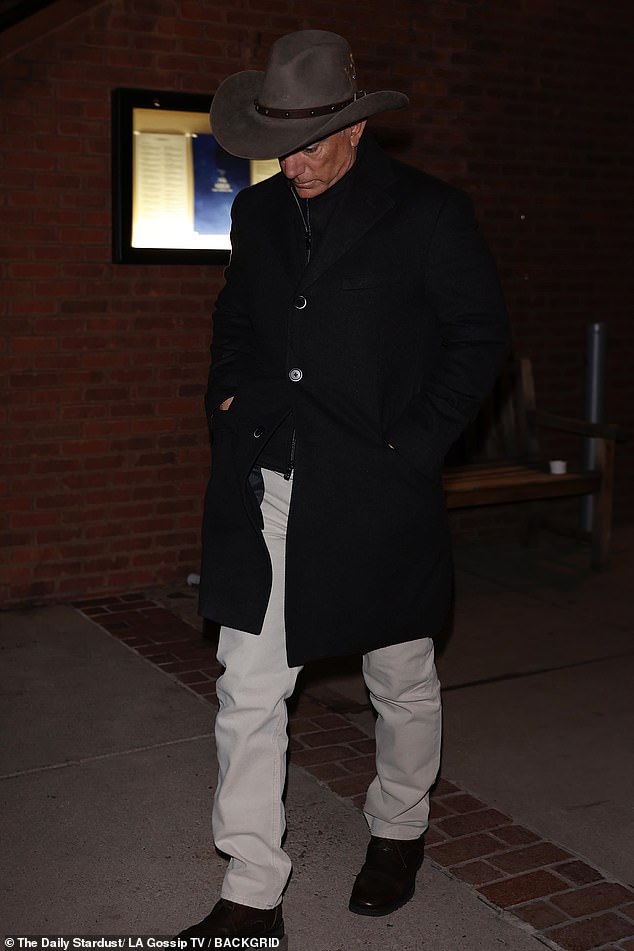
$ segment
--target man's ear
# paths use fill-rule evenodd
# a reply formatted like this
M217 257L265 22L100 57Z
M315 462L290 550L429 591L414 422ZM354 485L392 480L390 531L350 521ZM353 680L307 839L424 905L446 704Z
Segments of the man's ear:
M365 128L367 120L364 119L350 126L348 130L352 146L356 148Z

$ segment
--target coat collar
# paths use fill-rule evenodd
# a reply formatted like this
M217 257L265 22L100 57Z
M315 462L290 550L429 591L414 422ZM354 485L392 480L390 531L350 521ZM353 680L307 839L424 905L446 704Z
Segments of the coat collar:
M366 132L361 141L363 145L360 149L353 184L345 192L340 206L334 214L328 226L327 235L301 276L300 283L303 288L307 288L316 281L328 270L384 215L394 206L395 202L389 190L395 178L392 162ZM272 219L275 223L271 233L271 239L288 273L291 257L290 236L284 224L284 217L278 214ZM275 197L278 202L286 197L281 190L289 187L281 175Z

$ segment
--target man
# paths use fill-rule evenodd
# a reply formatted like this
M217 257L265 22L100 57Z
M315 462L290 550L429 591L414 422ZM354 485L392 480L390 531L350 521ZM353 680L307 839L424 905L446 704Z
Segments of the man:
M187 936L263 937L283 935L282 896L292 865L280 845L286 822L281 797L285 779L286 705L302 665L313 659L362 652L364 677L377 715L377 775L369 788L364 809L371 835L365 863L354 884L349 910L364 915L387 915L410 899L422 857L430 788L438 771L440 744L440 689L435 670L432 638L446 619L452 576L449 534L441 484L442 459L489 389L508 349L507 320L495 270L464 193L387 157L363 130L369 115L408 104L400 92L360 92L349 45L337 34L309 29L276 41L265 72L245 71L228 78L217 91L211 111L212 131L227 152L250 159L280 156L281 174L240 193L234 201L231 263L215 311L211 370L206 403L213 434L213 465L205 502L200 611L222 624L218 656L225 669L217 684L220 707L216 727L219 773L213 816L215 845L230 857L220 900L206 919L182 933Z

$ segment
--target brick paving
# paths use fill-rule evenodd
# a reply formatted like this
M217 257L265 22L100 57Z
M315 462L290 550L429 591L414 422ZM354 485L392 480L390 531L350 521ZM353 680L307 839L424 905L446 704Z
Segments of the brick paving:
M516 917L548 946L569 951L634 951L634 891L618 882L606 880L601 872L576 856L520 825L443 777L433 790L430 826L426 836L426 856L458 880L473 888L487 903ZM215 681L221 670L211 643L204 640L198 630L143 594L133 594L80 601L75 607L134 651L210 702L216 703ZM292 706L289 726L291 759L334 792L362 808L366 788L374 775L374 742L342 715L305 693Z

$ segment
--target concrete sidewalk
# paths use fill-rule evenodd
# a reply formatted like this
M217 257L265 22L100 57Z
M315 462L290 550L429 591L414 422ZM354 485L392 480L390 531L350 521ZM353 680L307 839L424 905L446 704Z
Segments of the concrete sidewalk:
M599 869L608 881L561 886L562 895L518 905L501 897L522 875L499 881L495 857L449 863L442 850L475 842L477 835L446 838L443 815L466 806L459 792L442 797L415 899L387 919L362 919L347 912L348 893L364 854L367 834L359 809L303 770L291 764L287 802L289 829L287 847L294 860L294 874L284 902L290 951L335 951L357 947L380 951L492 951L497 948L527 951L548 944L577 951L634 949L634 896L619 884L634 881L632 775L634 631L631 591L634 563L634 531L617 534L611 570L599 576L589 572L579 551L563 543L534 553L505 545L458 551L458 596L452 635L440 660L446 727L442 775L482 801L474 806L476 819L494 808L549 841L566 856L566 868ZM71 607L54 607L1 615L3 744L0 818L2 883L0 934L173 934L207 912L216 897L224 867L211 842L210 809L214 786L213 705ZM303 694L337 712L370 737L373 723L356 666L337 664L314 669L304 677ZM181 616L192 612L193 599L172 598ZM508 848L501 859L516 863L529 849ZM557 943L543 931L548 923L560 926Z
M171 935L207 912L216 897L225 866L212 847L209 816L215 778L211 706L123 646L71 608L57 607L3 615L3 718L6 742L2 771L0 816L3 934ZM291 949L322 951L356 948L449 951L501 948L528 951L537 944L487 907L473 893L427 863L415 898L402 913L378 921L351 916L346 907L349 890L364 852L367 835L362 815L303 771L291 767L288 796L289 833L287 846L296 861L293 879L284 907Z

